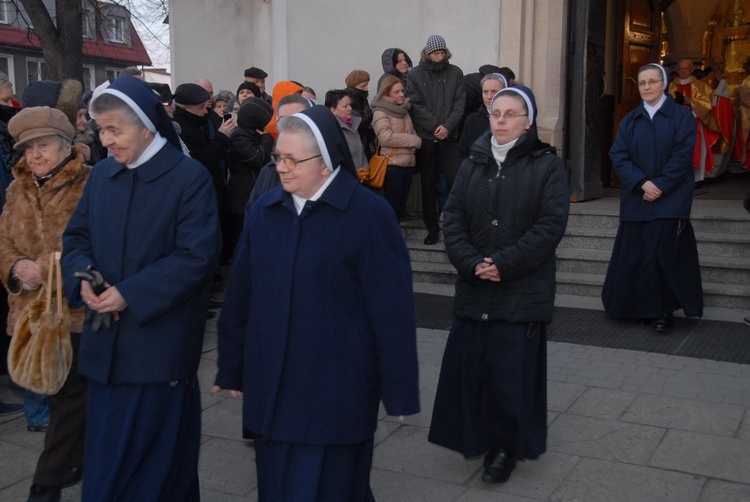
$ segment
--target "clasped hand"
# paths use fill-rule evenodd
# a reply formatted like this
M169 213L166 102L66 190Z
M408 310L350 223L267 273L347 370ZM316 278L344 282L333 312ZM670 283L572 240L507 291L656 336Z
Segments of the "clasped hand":
M484 260L475 266L475 275L481 279L489 280L495 282L501 282L499 271L491 258L485 256Z

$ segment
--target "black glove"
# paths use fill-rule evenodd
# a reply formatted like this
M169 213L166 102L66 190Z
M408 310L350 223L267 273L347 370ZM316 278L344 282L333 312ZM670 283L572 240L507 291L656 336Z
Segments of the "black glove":
M102 294L107 288L102 275L89 264L84 272L78 271L74 272L75 277L85 280L90 284L94 293L98 296ZM101 313L91 310L87 305L84 322L91 322L93 331L97 332L103 329L105 330L110 329L114 315L113 313Z

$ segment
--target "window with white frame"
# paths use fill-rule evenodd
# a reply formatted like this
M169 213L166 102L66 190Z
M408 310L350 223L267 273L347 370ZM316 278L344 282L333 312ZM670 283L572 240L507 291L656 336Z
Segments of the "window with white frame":
M117 79L120 75L121 69L107 67L106 69L105 67L105 73L106 79L112 82Z
M110 42L122 43L126 42L127 19L119 16L109 16L106 20L106 25L107 37Z
M92 40L96 39L96 29L95 25L96 21L96 17L94 12L86 8L86 2L84 2L84 7L82 15L82 34L84 38Z
M45 80L47 77L47 65L44 59L32 58L26 58L27 76L27 82L30 83L36 81Z
M7 75L10 81L15 84L14 66L13 61L13 56L5 54L0 54L0 70Z
M7 0L0 0L0 24L10 24L10 2Z
M85 90L93 90L95 87L95 69L93 65L89 65L83 64L83 82Z

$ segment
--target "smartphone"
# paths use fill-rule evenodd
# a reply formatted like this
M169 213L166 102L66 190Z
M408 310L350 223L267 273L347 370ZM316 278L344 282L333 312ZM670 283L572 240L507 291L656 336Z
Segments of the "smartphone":
M233 118L232 115L232 113L224 113L223 116L223 120L226 121L227 121Z

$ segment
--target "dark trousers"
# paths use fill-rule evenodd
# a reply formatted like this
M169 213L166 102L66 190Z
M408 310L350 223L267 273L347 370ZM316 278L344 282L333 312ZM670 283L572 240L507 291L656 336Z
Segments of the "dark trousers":
M33 482L37 484L52 486L61 486L65 468L71 466L82 467L83 461L87 399L87 379L78 373L78 362L81 333L71 333L71 340L73 348L73 359L70 372L62 388L56 395L47 396L50 410L50 420L44 443L44 448L38 460Z
M444 174L448 191L450 191L456 176L458 168L457 159L457 142L451 138L443 141L423 141L422 147L416 152L416 161L421 177L423 220L428 232L439 232L438 209L438 173Z
M383 194L386 199L394 210L399 219L403 217L405 212L405 205L411 186L414 168L391 165L393 166L388 166L383 188Z

